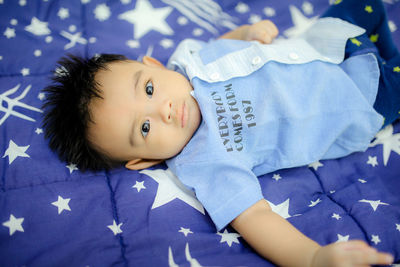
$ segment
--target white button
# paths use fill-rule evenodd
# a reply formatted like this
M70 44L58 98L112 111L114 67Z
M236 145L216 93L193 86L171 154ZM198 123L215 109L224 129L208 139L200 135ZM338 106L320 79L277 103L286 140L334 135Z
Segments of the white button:
M220 77L219 73L215 72L216 73L212 73L210 76L211 79L214 80L218 80Z
M252 64L255 65L259 64L261 62L261 58L258 56L254 57L252 60Z
M293 52L289 54L289 58L293 60L298 60L299 58L298 54L297 54Z

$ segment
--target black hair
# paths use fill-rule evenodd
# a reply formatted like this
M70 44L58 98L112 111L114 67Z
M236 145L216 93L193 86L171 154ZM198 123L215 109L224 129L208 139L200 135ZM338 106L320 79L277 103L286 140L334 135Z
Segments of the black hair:
M44 90L46 97L43 107L44 111L43 126L45 130L45 136L49 141L49 147L58 154L59 158L64 161L75 164L81 171L92 170L106 170L121 166L122 162L114 160L98 149L95 149L93 145L88 139L87 134L88 124L92 121L89 106L92 99L97 97L102 98L99 86L95 79L96 73L100 70L107 70L108 63L127 60L126 56L114 54L101 54L88 59L77 56L71 55L61 58L52 78L53 84L47 86Z

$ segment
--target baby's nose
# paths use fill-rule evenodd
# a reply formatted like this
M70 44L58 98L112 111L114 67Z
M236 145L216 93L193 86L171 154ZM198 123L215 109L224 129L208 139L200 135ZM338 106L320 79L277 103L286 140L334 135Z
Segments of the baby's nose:
M163 122L168 123L171 121L172 102L168 100L164 100L160 105L159 110L159 114Z

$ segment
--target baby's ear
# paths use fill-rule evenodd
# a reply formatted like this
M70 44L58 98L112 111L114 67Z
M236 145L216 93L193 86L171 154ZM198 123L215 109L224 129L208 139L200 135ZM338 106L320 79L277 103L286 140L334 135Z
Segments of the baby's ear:
M160 67L165 68L163 64L156 59L152 57L146 56L144 56L142 60L143 63L148 66Z
M132 170L140 170L145 169L158 164L164 161L165 160L155 160L139 159L135 159L127 162L125 165L126 168Z

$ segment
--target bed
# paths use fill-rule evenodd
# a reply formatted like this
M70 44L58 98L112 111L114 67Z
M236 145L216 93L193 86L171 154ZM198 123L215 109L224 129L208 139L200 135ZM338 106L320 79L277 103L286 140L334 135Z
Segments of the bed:
M164 164L138 172L121 168L106 172L80 172L74 162L62 163L48 147L43 135L41 106L46 96L41 90L48 84L59 58L68 53L91 57L99 53L119 53L138 60L149 54L165 64L179 42L187 37L205 40L215 38L240 24L257 22L262 19L271 19L279 26L281 38L294 36L313 22L334 1L322 0L243 1L221 0L200 0L196 1L174 0L70 0L0 0L0 174L0 266L246 266L274 266L260 257L230 226L218 232L204 209L190 190L186 189ZM379 132L367 151L352 154L344 158L316 162L304 167L281 170L259 177L263 193L273 209L305 234L321 244L358 239L364 240L377 249L392 253L396 262L400 264L400 122L398 121ZM384 0L395 44L400 48L400 0Z

